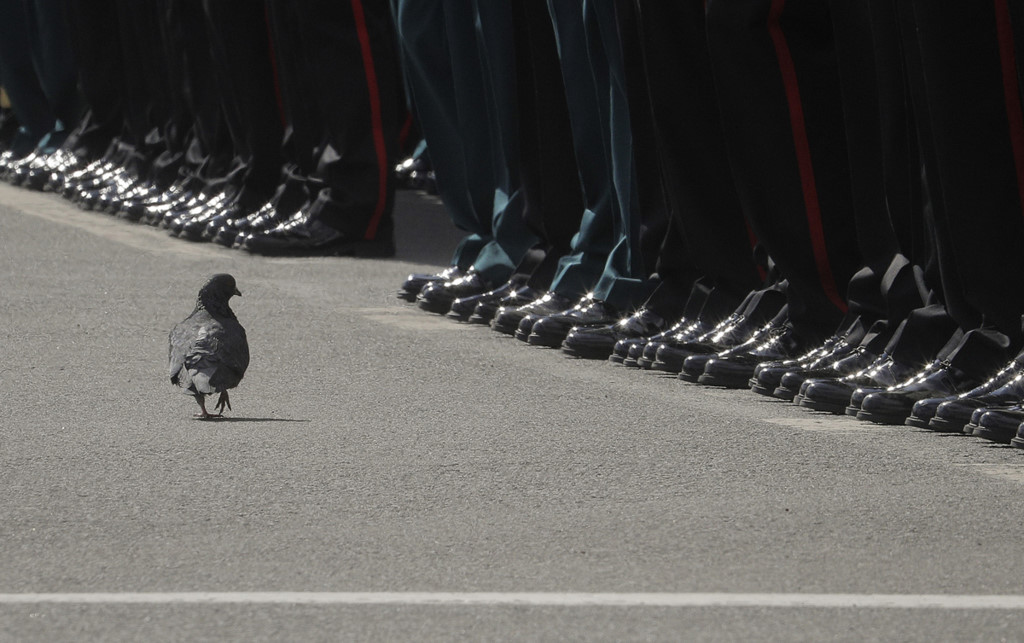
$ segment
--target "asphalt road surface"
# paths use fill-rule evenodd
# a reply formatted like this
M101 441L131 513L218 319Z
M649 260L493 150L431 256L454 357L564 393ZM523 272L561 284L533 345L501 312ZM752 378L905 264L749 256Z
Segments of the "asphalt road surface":
M458 237L435 200L402 192L397 208L397 259L270 259L170 238L165 232L75 208L55 196L0 187L0 641L283 640L1024 640L1024 452L975 439L813 413L745 391L714 389L526 345L484 327L456 323L394 298L407 273L441 268ZM191 311L198 287L214 272L232 272L244 296L232 304L248 333L253 361L225 420L194 420L195 402L168 383L167 331Z

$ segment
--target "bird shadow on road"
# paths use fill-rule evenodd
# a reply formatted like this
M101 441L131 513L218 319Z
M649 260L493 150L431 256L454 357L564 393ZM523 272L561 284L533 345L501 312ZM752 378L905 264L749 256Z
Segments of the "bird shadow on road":
M196 417L195 419L199 421L215 423L246 422L298 422L307 423L312 420L306 419L283 418L261 417L218 417L202 418Z

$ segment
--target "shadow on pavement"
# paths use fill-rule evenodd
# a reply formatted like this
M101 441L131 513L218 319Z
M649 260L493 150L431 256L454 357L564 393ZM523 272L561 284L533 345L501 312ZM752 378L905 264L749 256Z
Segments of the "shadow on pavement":
M217 423L240 422L302 422L307 423L312 420L306 419L280 418L266 417L217 417L201 418L197 417L193 419L205 422Z
M408 262L440 266L449 266L454 249L465 234L454 226L443 205L438 198L409 190L399 190L396 194L394 213L396 252L395 259Z

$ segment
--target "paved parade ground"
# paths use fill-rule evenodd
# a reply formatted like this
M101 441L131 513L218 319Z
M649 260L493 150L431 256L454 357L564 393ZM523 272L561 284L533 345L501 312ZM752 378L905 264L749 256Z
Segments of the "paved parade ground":
M810 411L752 393L703 387L653 372L576 359L420 310L394 296L408 272L440 270L459 236L434 198L401 192L396 210L398 257L387 261L334 258L270 259L171 238L164 231L77 209L55 196L0 186L0 641L307 640L920 640L1024 640L1024 450L908 427L885 427ZM216 272L231 272L243 294L231 304L247 331L253 360L222 421L193 420L196 404L167 381L167 333L192 310L198 288Z

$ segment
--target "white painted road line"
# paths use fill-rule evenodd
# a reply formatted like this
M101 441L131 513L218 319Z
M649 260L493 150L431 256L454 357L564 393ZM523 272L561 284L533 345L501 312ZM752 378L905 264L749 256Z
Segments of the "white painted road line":
M26 604L187 604L199 605L222 604L346 605L465 606L630 607L746 607L983 610L1024 610L1024 595L876 594L716 593L569 593L547 592L184 592L145 593L16 593L0 594L0 606Z

